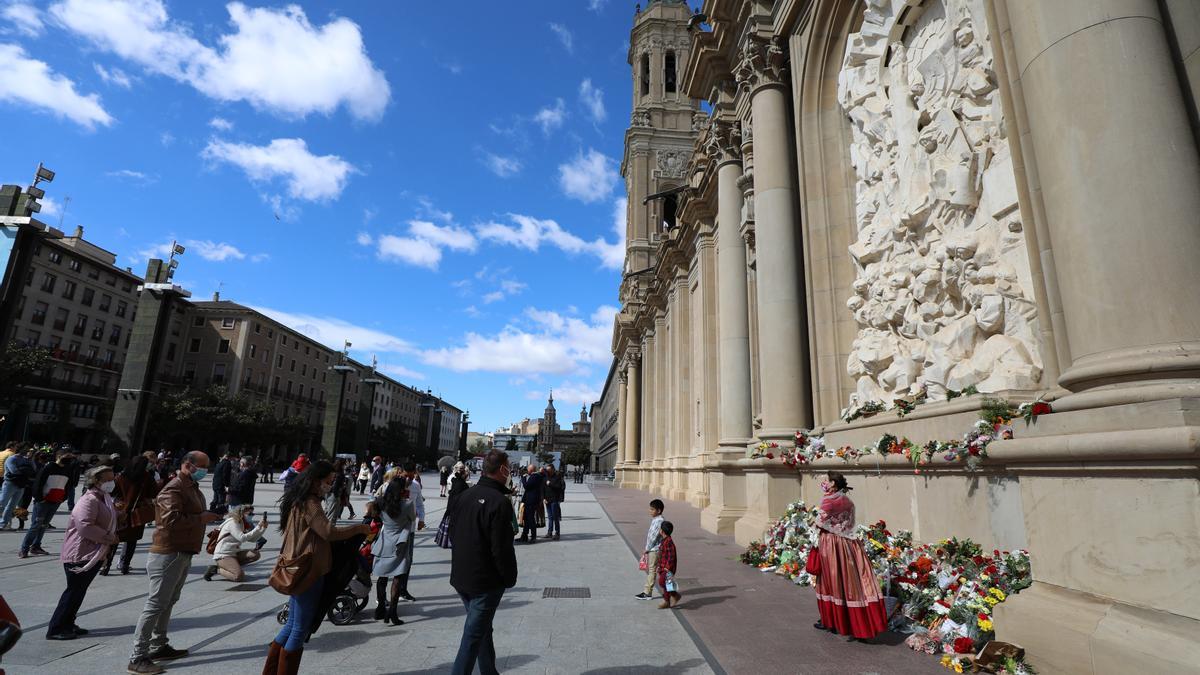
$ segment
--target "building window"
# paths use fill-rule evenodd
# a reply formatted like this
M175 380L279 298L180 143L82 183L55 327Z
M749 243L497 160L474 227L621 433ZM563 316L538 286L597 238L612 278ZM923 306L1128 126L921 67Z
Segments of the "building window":
M116 277L110 273L106 278L105 283L107 285L115 287L116 283Z
M295 359L291 359L290 364L290 372L294 372L296 363Z
M222 318L222 329L231 329L235 327L235 319L231 318Z
M56 276L47 272L44 275L41 287L42 290L52 294L56 283Z
M192 338L190 342L188 351L191 353L198 353L201 348L201 338Z
M249 354L250 358L254 358L256 355L256 345L252 344L250 345L249 346Z
M268 339L273 339L274 333L273 329L268 329L268 334L267 332Z
M91 335L91 339L95 340L99 340L103 339L104 334L104 330L106 326L105 322L102 320L97 320L95 324Z
M277 357L276 367L281 368L283 367L283 364L284 358L282 354L278 354Z
M115 345L119 344L122 332L122 328L118 325L112 325L111 330L109 341L109 345Z
M68 263L71 270L76 272L80 272L82 268L82 263L77 259L71 258Z
M31 267L27 272L25 281L25 285L31 287L34 279L34 269Z
M101 311L107 312L110 308L113 300L112 296L108 294L102 294L101 299L97 308Z
M104 365L110 365L114 363L115 359L115 352L111 350L105 350Z
M68 280L64 280L64 289L62 295L64 299L72 300L74 297L77 289L77 285L74 281Z
M190 382L195 379L196 364L188 362L184 366L183 376L185 380Z
M98 351L96 347L89 345L87 349L86 359L90 361L97 358Z
M260 324L256 322L254 324L254 331L257 335L261 333L261 324Z
M122 290L125 292L132 292L132 286L131 282L127 281L123 281L122 286Z
M81 304L88 307L92 306L94 299L95 294L94 290L86 287L83 291L81 299Z
M128 306L127 302L123 301L118 301L115 316L123 318L126 316L128 310Z
M68 346L68 353L74 355L79 353L82 344L77 341L71 341Z
M227 339L223 339L219 341L218 352L223 354L229 352L230 341Z
M193 322L193 326L200 327L204 326L205 321L202 316L195 316Z
M166 361L174 361L176 356L176 343L170 343L167 348Z
M647 96L650 91L650 59L649 54L643 54L641 60L640 88L642 96Z
M223 384L225 380L226 364L224 363L216 363L213 367L212 384Z
M304 351L306 356L308 356L310 353L310 348L307 344Z
M280 376L275 376L273 380L273 388L272 386L273 393L278 394L280 390Z
M307 374L307 364L302 364L302 367L301 376L306 376Z
M47 303L39 301L35 304L30 321L36 325L40 325L44 324L47 312L49 307Z
M676 93L676 57L674 51L668 51L665 58L664 79L665 93Z
M93 267L89 267L87 273L87 278L94 280L99 280L99 272L98 268Z
M270 349L265 349L264 352L263 358L263 362L269 364L270 362Z
M26 344L32 346L36 346L40 343L41 333L37 331L28 330L26 334Z
M60 308L56 310L56 316L53 325L53 329L60 331L65 330L66 328L69 317L69 311L65 308Z
M48 254L48 259L50 263L56 264L60 264L62 260L62 256L60 252L51 250Z

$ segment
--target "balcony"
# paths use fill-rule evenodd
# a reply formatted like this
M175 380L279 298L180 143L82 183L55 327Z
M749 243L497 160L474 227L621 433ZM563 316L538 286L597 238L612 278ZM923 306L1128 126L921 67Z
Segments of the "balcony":
M70 382L61 378L53 378L46 374L34 377L26 386L28 387L63 392L67 392L95 396L103 396L107 394L100 386L93 384L86 384L82 382Z

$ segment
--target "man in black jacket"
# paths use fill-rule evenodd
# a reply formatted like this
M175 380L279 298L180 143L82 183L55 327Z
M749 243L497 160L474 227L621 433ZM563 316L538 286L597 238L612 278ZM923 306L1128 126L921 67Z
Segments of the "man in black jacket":
M513 538L514 513L505 486L510 473L507 453L492 449L483 461L483 476L476 485L462 493L456 503L449 531L453 542L452 555L451 584L459 594L467 611L458 653L452 671L453 675L470 675L478 660L480 672L486 674L498 672L495 663L496 656L492 633L493 620L505 590L516 585L517 568Z
M531 464L528 468L528 473L522 480L524 488L522 499L524 517L522 522L523 528L520 538L521 543L534 543L537 539L537 515L542 506L544 496L545 476Z
M232 507L243 504L253 504L257 475L251 457L241 458L239 472L228 488L228 505Z
M208 510L215 512L223 512L227 497L227 489L230 485L236 457L232 457L227 451L213 469L212 477L213 496Z

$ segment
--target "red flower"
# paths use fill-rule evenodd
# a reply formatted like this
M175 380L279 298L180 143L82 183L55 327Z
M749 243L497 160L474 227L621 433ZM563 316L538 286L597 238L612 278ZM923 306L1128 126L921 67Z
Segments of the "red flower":
M1052 409L1049 403L1038 401L1040 402L1035 402L1031 408L1031 412L1032 416L1037 416L1051 413Z
M774 459L774 454L769 452L765 456L769 459Z
M974 640L968 637L960 637L955 639L953 646L955 654L969 654L974 652Z
M974 556L972 560L973 560L974 564L979 565L983 564L984 560L985 560L983 556L979 555L975 555L977 556Z
M989 616L983 613L979 613L978 616L979 619L984 621L989 620Z

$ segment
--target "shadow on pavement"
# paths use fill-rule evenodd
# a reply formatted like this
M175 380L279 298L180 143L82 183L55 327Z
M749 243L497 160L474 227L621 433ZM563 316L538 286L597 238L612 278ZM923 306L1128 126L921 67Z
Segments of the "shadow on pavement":
M696 609L705 606L719 604L737 596L729 595L711 596L693 600L689 598L685 595L678 606L682 609Z
M264 662L268 648L267 643L260 646L252 646L224 649L195 651L194 655L201 658L194 658L190 655L186 662L187 666L203 665L211 663L227 662L232 660L253 659L258 656Z
M539 659L539 655L511 655L507 657L497 657L497 663L498 669L502 671L517 669L521 667L535 662ZM396 673L413 673L417 672L426 673L446 673L451 671L453 663L452 661L425 668L414 670L393 671Z
M668 674L685 673L690 670L707 666L705 659L695 658L671 664L658 666L650 665L629 666L593 669L581 671L581 675L601 675L660 674L664 675Z

